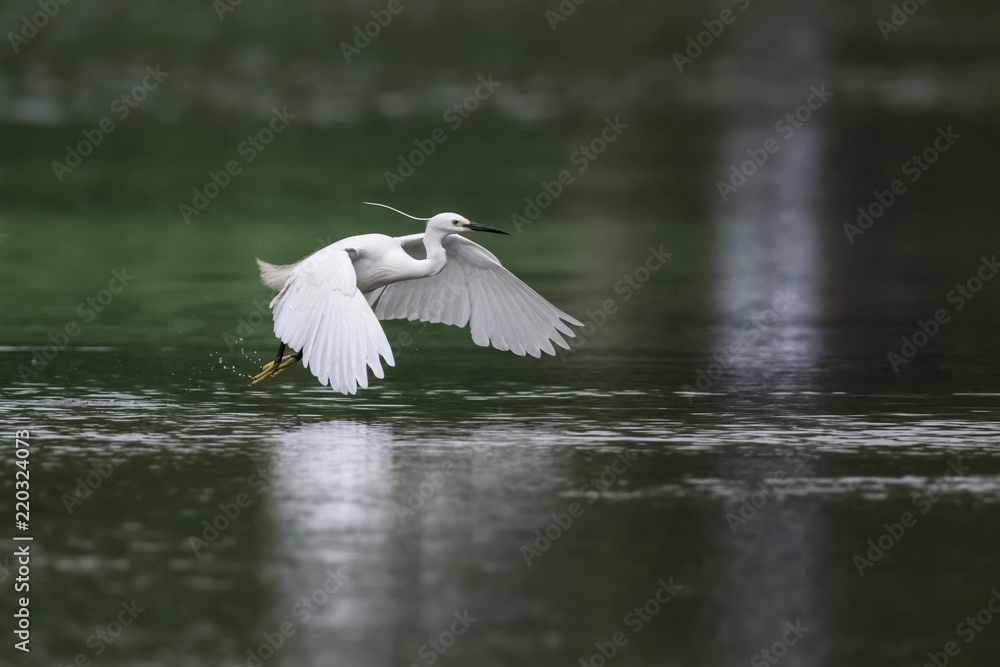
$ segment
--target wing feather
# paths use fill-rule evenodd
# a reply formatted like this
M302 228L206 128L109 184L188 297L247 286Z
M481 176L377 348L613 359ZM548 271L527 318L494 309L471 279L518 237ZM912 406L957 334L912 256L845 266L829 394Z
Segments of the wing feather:
M527 354L539 358L542 353L555 355L554 343L568 350L569 346L564 337L576 337L567 324L582 326L581 322L557 308L502 266L495 256L483 247L458 235L448 235L443 242L447 255L447 262L443 270L434 276L393 283L368 295L369 302L375 304L374 311L379 319L405 319L447 324L462 327L469 325L473 340L477 345L512 351L520 356ZM396 239L406 252L416 258L426 257L422 233Z
M290 269L287 281L272 302L275 335L290 347L302 353L303 365L310 369L320 382L344 394L355 394L359 385L365 389L368 385L368 366L379 379L385 376L379 358L383 357L388 365L395 365L391 349L379 322L365 297L357 288L357 278L348 249L328 246Z

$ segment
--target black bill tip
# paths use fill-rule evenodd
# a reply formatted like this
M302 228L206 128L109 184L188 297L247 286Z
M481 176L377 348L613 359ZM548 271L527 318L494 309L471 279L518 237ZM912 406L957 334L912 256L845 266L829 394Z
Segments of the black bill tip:
M486 232L507 235L509 235L509 232L504 231L476 223L470 222L468 225L468 229L472 231Z

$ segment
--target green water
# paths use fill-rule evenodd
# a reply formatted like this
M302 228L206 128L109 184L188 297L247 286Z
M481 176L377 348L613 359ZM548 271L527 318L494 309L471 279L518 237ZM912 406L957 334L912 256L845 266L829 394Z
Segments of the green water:
M962 619L985 605L994 586L998 512L996 290L985 287L899 374L891 372L886 353L945 301L947 290L979 265L975 247L940 262L940 248L918 250L919 279L849 254L833 212L750 192L741 206L793 211L780 222L734 224L731 211L714 211L690 185L712 173L688 166L702 139L664 141L656 151L627 135L536 222L509 237L482 239L506 264L558 305L588 322L583 345L563 357L534 360L477 348L460 329L386 322L398 365L355 398L335 395L302 371L252 390L248 378L274 353L276 342L260 312L270 293L256 279L254 257L290 262L328 240L367 230L410 234L411 222L357 204L379 197L423 214L445 207L516 232L509 215L565 164L580 134L524 132L497 141L486 133L467 136L488 159L476 173L442 155L440 193L416 182L404 198L387 197L364 169L323 170L320 146L284 154L279 145L189 226L174 211L173 184L191 176L169 134L149 141L167 154L167 176L148 182L157 203L146 217L102 211L80 216L34 212L9 220L2 246L4 420L9 442L16 428L30 430L32 483L32 664L68 664L81 653L96 664L247 664L267 640L282 644L266 664L533 664L578 664L618 635L620 664L741 664L782 638L786 621L810 628L783 659L787 664L884 663L941 649ZM854 559L908 510L917 523L861 577ZM99 635L132 600L143 610L115 643L103 650ZM989 626L961 651L968 664L990 660L998 645ZM441 655L431 645L465 610L475 621ZM661 580L681 587L648 621L632 611L656 596ZM788 291L792 304L751 337L744 329ZM31 362L72 323L80 330L44 367ZM948 199L951 218L975 221L981 214L974 203ZM735 344L738 349L721 375L711 368L713 351ZM672 256L649 275L636 271L660 245ZM109 163L93 169L98 180L138 177ZM101 305L113 271L124 272L128 285ZM786 249L767 240L781 223L797 242ZM12 493L12 456L4 456L4 504ZM959 477L946 475L951 460L969 469ZM926 514L919 494L937 493Z
M990 272L1000 248L993 173L998 149L995 11L922 8L906 31L883 42L874 23L888 8L802 3L751 10L689 72L677 77L670 53L719 6L635 10L618 17L609 6L587 3L551 37L538 8L518 5L507 17L481 7L432 29L438 39L473 30L461 63L415 36L440 10L412 8L354 70L331 64L355 14L309 6L306 20L249 4L231 17L245 39L214 44L207 26L148 10L135 41L118 31L89 51L120 51L128 62L178 62L177 77L60 182L51 168L101 113L64 94L78 83L56 77L65 117L50 125L12 121L21 83L0 91L0 296L0 514L8 521L0 559L3 665L581 665L920 665L950 649L949 665L994 665L1000 655L1000 621L988 605L1000 583L996 555L1000 549L1000 283ZM476 347L465 329L384 322L397 365L353 398L332 393L301 368L253 389L249 379L277 350L254 258L285 264L353 233L416 233L420 224L363 203L376 200L422 216L449 209L512 234L477 238L540 294L586 323L570 352L538 360ZM443 122L439 102L492 70L509 84L391 190L384 174ZM11 63L11 81L44 81L30 66L44 60L61 77L76 65L58 46L72 39L67 20ZM14 536L30 535L30 655L14 650L15 579ZM264 126L272 98L303 113L249 163L238 146ZM30 529L13 524L17 430L29 431ZM781 147L724 201L717 183L774 136ZM789 137L774 126L824 81L836 93ZM186 221L180 209L233 159L242 167L203 211ZM913 181L903 165L949 127L961 136ZM860 236L844 233L898 178L906 188ZM352 81L366 87L356 120L323 120ZM616 116L628 127L581 171L579 153ZM343 78L325 84L300 51ZM531 21L529 47L513 49L515 31ZM572 177L550 204L543 196L565 171ZM528 225L525 198L546 203ZM197 78L235 66L213 84Z

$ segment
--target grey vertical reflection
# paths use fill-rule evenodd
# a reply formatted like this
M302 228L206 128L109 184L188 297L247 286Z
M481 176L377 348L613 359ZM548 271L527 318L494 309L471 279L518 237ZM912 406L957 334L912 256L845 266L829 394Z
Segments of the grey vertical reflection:
M390 628L394 609L385 593L391 573L390 540L396 521L391 503L392 433L388 428L350 421L332 421L304 426L287 433L277 442L272 504L277 535L272 560L283 594L274 612L273 627L288 620L296 629L296 634L281 651L286 663L307 666L323 664L363 664L357 658L364 655L369 664L390 664L392 641L372 642L372 631ZM337 575L338 571L348 579L340 588L329 594L320 593L331 572ZM311 599L311 607L299 604L304 598Z
M816 4L779 3L751 7L740 19L746 22L734 28L733 52L720 69L747 83L743 90L769 91L754 100L740 100L727 115L715 172L728 178L732 167L750 159L747 150L761 149L772 136L780 147L724 202L718 196L714 212L716 240L715 303L717 326L714 347L729 363L715 386L738 402L749 393L763 398L775 408L812 388L822 342L815 324L821 297L822 256L819 209L825 108L812 111L812 117L790 135L774 123L806 102L812 86L823 85L822 19ZM727 564L716 591L718 664L745 664L782 637L788 623L799 619L815 630L820 612L814 596L818 573L815 532L819 522L814 510L793 499L781 499L780 494L734 533L724 526L720 533L721 561ZM783 470L789 477L812 474L808 467L793 467L762 441L759 456L732 461L726 475L746 482L745 497L757 490L757 483ZM817 631L779 657L784 665L814 664L822 644ZM733 498L727 510L734 511L738 500Z
M511 426L458 429L449 423L447 438L435 429L408 429L346 421L333 421L304 426L281 435L275 443L276 473L271 504L276 535L271 558L281 595L269 628L290 620L299 630L280 655L289 664L304 667L324 665L382 665L424 663L417 655L422 645L448 628L454 611L470 610L510 654L531 658L532 646L518 630L525 621L545 625L559 605L531 588L533 572L525 566L519 547L566 488L572 461L554 443L566 443L560 430ZM341 567L349 581L303 623L289 610L323 584L326 570ZM478 664L492 646L478 630L469 641L456 642L446 657L450 664ZM407 514L399 511L412 505L408 493L427 484L446 467L455 473L435 491L421 490L426 503ZM526 612L510 591L522 591L532 603ZM542 510L537 503L540 492L545 500Z
M810 372L819 355L821 343L814 325L817 305L820 299L821 254L816 205L823 134L818 118L800 129L740 189L716 209L716 263L715 305L718 327L714 348L725 365L719 380L719 388L788 391L810 388ZM747 157L746 150L759 148L774 132L742 130L735 126L728 131L720 165L740 164Z

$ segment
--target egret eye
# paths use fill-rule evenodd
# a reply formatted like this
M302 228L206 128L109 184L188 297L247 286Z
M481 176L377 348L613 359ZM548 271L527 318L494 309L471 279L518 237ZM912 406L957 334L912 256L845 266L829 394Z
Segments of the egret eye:
M453 220L453 224L454 226L458 226L462 223L458 220Z

